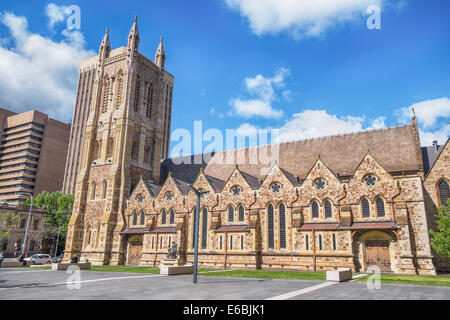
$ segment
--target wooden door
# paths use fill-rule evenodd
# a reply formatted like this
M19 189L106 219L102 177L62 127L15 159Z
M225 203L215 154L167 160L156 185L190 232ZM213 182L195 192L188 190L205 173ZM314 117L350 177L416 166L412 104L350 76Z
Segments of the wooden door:
M391 271L390 257L389 250L389 241L383 240L366 240L366 261L367 269L374 265L378 266L381 271Z
M141 264L140 263L142 254L143 244L141 240L135 240L137 241L130 242L130 246L129 247L130 253L129 260L128 264L135 265Z

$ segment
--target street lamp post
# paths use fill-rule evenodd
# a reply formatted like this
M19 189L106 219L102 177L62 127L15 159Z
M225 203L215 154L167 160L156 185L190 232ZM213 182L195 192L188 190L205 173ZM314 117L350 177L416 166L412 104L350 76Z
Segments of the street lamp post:
M58 231L56 244L55 248L55 252L54 256L55 258L57 257L57 253L59 240L60 232L62 218L61 220L60 218Z
M193 283L196 284L197 282L197 276L198 256L198 245L199 223L199 218L200 202L202 195L209 193L206 191L200 191L196 189L191 185L189 183L188 187L192 189L195 193L197 197L197 204L195 212L194 221L194 254L193 279Z
M22 244L21 252L21 256L23 257L25 253L25 250L27 242L28 230L30 222L31 212L32 210L33 198L32 194L24 192L22 192L18 194L21 195L26 195L30 197L30 203L29 210L26 227L25 232L24 240Z

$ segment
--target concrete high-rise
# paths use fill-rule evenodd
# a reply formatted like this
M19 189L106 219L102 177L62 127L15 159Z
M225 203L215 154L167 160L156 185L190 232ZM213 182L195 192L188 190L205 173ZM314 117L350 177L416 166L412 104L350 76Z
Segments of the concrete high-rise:
M0 147L0 201L16 203L28 198L20 192L26 192L36 195L43 191L53 192L61 190L64 174L64 165L66 157L71 125L51 118L46 114L33 110L19 114L0 108L0 130L2 135Z

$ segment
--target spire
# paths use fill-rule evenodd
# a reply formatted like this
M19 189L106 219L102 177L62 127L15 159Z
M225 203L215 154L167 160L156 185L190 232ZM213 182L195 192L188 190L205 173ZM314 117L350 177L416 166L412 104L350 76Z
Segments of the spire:
M155 63L160 69L164 69L165 67L165 63L166 57L164 48L163 43L163 36L161 36L160 43L158 47L157 51L155 55Z
M139 39L139 33L137 23L137 16L135 16L133 25L130 31L128 38L128 46L129 50L134 51L138 51L140 37Z
M109 37L109 27L107 27L106 30L105 34L99 49L99 56L101 59L109 57L109 56L111 49Z
M416 109L412 108L412 123L416 128L418 125L416 115L415 110Z

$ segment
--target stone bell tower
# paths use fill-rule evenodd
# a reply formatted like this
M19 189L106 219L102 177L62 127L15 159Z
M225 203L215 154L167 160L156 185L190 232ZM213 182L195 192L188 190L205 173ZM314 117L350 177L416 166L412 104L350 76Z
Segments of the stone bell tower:
M84 147L81 166L77 179L73 212L68 228L65 262L77 255L80 261L88 260L96 265L121 263L123 251L120 245L120 233L124 228L123 217L125 202L133 186L138 182L140 177L158 182L160 178L160 161L168 155L174 79L172 75L165 71L165 54L162 37L153 62L138 52L140 39L136 16L128 37L127 46L111 50L108 28L99 49L99 55L89 59L96 63L96 72L94 86L92 92L89 116L84 134Z

